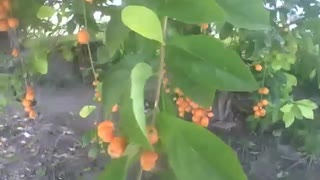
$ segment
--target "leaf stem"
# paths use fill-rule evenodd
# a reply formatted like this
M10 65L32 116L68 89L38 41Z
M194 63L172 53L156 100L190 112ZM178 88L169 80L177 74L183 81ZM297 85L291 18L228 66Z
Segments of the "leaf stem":
M155 98L154 107L154 111L151 124L155 124L156 115L159 110L159 101L160 97L161 89L162 82L164 69L165 51L165 45L163 44L161 44L160 51L160 62L158 75L158 79L156 91ZM163 19L162 31L164 40L165 40L167 25L167 18L166 15Z

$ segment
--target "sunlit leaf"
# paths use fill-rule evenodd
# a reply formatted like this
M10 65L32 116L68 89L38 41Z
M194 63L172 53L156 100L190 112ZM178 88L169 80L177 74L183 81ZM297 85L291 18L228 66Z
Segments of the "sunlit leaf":
M41 6L37 13L37 17L40 18L48 18L54 15L55 11L52 7L48 6L44 6L46 5L42 6Z
M89 116L96 108L96 106L90 105L82 107L82 109L80 111L79 115L83 118L85 118Z
M162 32L161 23L157 15L151 10L143 6L135 6L131 5L126 7L122 10L122 20L124 24L132 30L141 35L145 37L150 39L155 40L163 44L164 44L163 36Z

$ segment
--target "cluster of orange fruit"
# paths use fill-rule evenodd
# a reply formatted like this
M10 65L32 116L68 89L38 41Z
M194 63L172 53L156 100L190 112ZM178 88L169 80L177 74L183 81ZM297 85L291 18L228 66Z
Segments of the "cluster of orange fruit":
M107 150L107 152L110 156L111 158L115 159L120 157L123 156L125 151L128 144L127 140L125 137L121 136L116 136L115 133L115 127L114 123L110 120L106 120L104 121L99 123L97 128L98 132L98 135L102 142L109 143ZM140 157L140 163L142 170L146 171L150 171L155 168L157 159L158 159L159 154L153 151L142 151ZM147 131L148 137L150 144L154 145L155 144L159 141L159 138L157 130L154 126L147 126Z
M0 31L8 31L10 28L15 29L19 26L19 20L15 18L10 16L11 12L11 0L1 0L0 3Z
M212 111L212 107L206 108L202 107L196 103L191 100L190 98L185 96L181 89L177 88L174 89L175 94L179 97L173 99L178 107L179 115L180 117L184 118L186 113L191 113L193 122L204 127L208 127L210 120L214 115ZM162 83L166 93L170 93L171 92L170 88L168 88L169 81L167 77L164 77ZM162 72L165 74L166 72L167 71Z
M176 87L175 92L178 96L178 98L176 98L176 105L178 106L179 116L183 118L185 115L185 113L191 113L193 122L204 127L208 127L210 120L213 116L212 108L204 108L199 105L191 100L190 98L184 96L183 92L178 88L177 89Z
M27 86L25 96L23 100L22 99L22 104L24 108L24 111L29 114L28 115L30 119L35 119L37 115L36 111L33 109L32 105L35 100L35 94L34 90L31 86Z
M19 20L16 18L11 16L11 0L0 0L0 31L3 32L11 30L9 29L13 29L15 30L19 25ZM11 54L13 57L17 57L19 55L19 51L15 48L14 47L11 53Z
M266 99L261 99L253 108L254 113L254 117L257 118L264 117L266 115L266 111L265 108L269 103L270 102ZM265 95L269 94L269 89L267 87L263 87L258 90L258 93L261 95Z

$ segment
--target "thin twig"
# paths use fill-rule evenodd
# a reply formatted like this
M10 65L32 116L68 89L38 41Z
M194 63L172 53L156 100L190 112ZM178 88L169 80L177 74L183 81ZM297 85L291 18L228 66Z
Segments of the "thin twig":
M91 67L93 74L95 80L97 80L96 75L96 73L93 62L91 50L89 42L87 44L88 53L91 66ZM87 29L87 24L86 9L86 5L85 3L87 2L83 1L83 10L84 16L85 26Z
M152 124L154 124L155 123L156 115L159 109L159 101L160 97L161 89L162 82L164 69L165 51L165 45L163 44L161 44L160 51L160 65L158 75L157 89L156 90L154 106L154 111L152 119ZM162 29L163 37L165 40L167 25L167 17L165 16L163 20L163 25Z

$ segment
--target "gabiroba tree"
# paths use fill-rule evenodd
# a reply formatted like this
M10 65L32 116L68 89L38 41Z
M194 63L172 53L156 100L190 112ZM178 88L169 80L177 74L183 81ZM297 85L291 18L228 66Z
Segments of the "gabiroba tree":
M292 124L295 117L289 114L291 106L287 100L276 102L269 91L278 91L286 89L286 94L290 93L295 83L288 71L294 62L294 55L297 50L297 43L293 33L281 34L285 42L284 46L278 46L270 34L275 33L275 24L270 14L272 10L265 8L265 4L260 0L123 0L119 6L107 0L67 0L61 1L27 0L0 0L0 30L9 32L12 43L12 61L21 61L21 69L13 77L14 87L18 89L23 98L21 102L31 119L37 119L37 114L32 105L35 96L30 77L37 74L46 74L48 70L47 54L54 48L60 47L66 59L72 59L72 47L78 44L87 46L91 69L94 79L92 83L95 89L94 100L100 103L104 111L104 117L100 118L96 127L84 135L83 142L84 146L92 144L89 154L93 158L100 152L112 158L98 179L117 180L125 180L131 166L140 161L141 172L152 172L162 179L193 180L243 180L247 178L233 150L207 129L213 116L212 105L216 90L239 92L257 92L259 102L253 108L253 118L267 120L275 109L284 106L280 114L288 127ZM269 79L279 75L289 77L286 88L270 89ZM24 36L23 46L31 50L28 58L21 56L17 34ZM299 103L306 106L302 114L308 118L316 105L310 101L304 101ZM89 43L102 40L103 44L97 51L97 57L93 58ZM96 110L96 106L84 106L79 114L84 118ZM145 98L154 103L151 111L145 111L144 103ZM151 80L153 85L151 96L145 96L146 90ZM277 121L279 116L272 116L272 122ZM187 116L191 116L191 121L184 120ZM274 50L273 45L279 47L278 51ZM120 115L117 120L114 115Z

